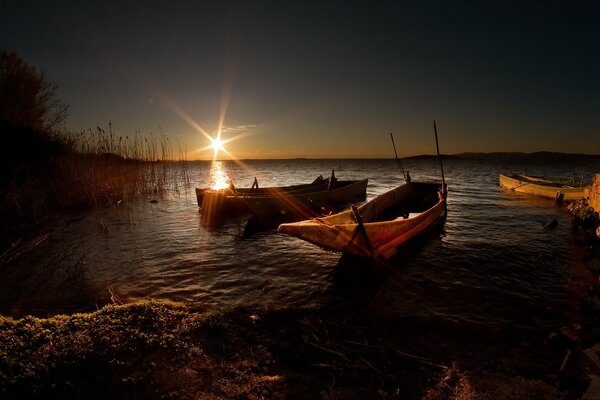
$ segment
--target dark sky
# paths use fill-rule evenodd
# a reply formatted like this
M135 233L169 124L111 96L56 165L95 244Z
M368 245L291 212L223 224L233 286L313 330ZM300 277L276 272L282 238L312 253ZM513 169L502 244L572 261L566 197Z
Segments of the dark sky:
M44 71L59 88L59 97L70 106L69 127L75 130L111 124L119 135L164 133L187 148L189 158L209 158L210 152L194 152L210 143L197 127L214 137L222 120L224 140L243 135L225 146L234 156L242 158L279 157L393 157L388 134L393 131L401 156L435 152L432 123L436 118L442 152L483 151L558 151L600 154L600 2L552 1L493 2L475 1L333 1L137 1L52 1L0 0L0 46L16 51L26 61Z

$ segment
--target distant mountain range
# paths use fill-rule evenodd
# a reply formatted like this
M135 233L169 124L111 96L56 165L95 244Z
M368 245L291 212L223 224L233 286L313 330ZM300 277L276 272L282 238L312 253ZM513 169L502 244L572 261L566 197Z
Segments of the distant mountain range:
M600 162L600 155L578 154L542 151L533 153L513 152L493 152L489 153L477 152L467 152L450 155L443 154L442 159L458 159L485 160L497 162L539 162L546 163L569 162L577 161L582 162ZM436 155L419 155L417 156L405 157L402 159L419 159L436 158Z

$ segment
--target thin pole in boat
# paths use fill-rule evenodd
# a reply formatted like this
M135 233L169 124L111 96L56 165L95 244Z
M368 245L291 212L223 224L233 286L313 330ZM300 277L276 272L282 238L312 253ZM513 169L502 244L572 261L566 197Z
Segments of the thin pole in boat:
M403 174L403 178L406 180L407 180L407 176L404 170L403 166L401 162L398 158L396 148L394 141L393 135L390 131L390 135L394 150L395 156L396 161L399 166L400 167Z
M437 130L435 121L435 119L433 123L434 125L434 129L436 144L436 149L439 162L440 166L442 181L443 187L444 191L446 186L445 181L443 168L442 159L440 155L438 139Z
M445 201L447 190L444 174L442 160L441 156L440 156L438 139L437 130L435 120L434 121L434 130L436 142L436 149L439 162L440 166L442 180L441 197L442 195ZM445 202L444 205L445 210L447 210L447 206Z

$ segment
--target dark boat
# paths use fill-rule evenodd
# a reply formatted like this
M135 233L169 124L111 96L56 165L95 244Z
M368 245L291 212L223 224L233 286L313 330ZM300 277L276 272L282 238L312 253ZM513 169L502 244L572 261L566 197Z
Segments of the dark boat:
M335 181L335 184L321 190L281 193L273 195L257 196L246 196L242 199L253 215L261 219L299 219L308 218L320 215L326 215L331 212L337 212L342 207L357 202L364 201L366 197L366 190L368 183L368 179L363 180Z
M262 196L269 195L274 196L283 193L297 193L305 191L317 191L326 189L329 185L329 179L324 179L321 174L311 183L277 187L267 187L259 188L255 178L255 184L250 188L236 188L232 186L224 189L195 188L198 206L202 207L205 194L224 198L228 196Z
M347 181L323 179L310 184L273 188L265 188L261 190L251 189L243 191L234 189L212 190L205 190L201 193L197 193L199 202L203 215L214 217L225 214L252 214L256 217L263 220L288 219L301 219L339 211L339 207L365 199L368 180L353 180Z

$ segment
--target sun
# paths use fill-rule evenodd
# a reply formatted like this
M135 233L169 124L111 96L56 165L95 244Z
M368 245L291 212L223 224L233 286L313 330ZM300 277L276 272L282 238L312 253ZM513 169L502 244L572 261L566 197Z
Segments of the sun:
M213 160L216 160L218 157L220 152L224 153L229 154L225 148L224 149L224 144L228 141L225 141L221 140L220 135L216 135L218 136L215 138L210 138L211 142L211 144L206 147L214 149L213 150Z
M211 146L215 152L222 151L224 151L224 142L218 138L214 138L216 139L212 139L211 138L212 142Z

